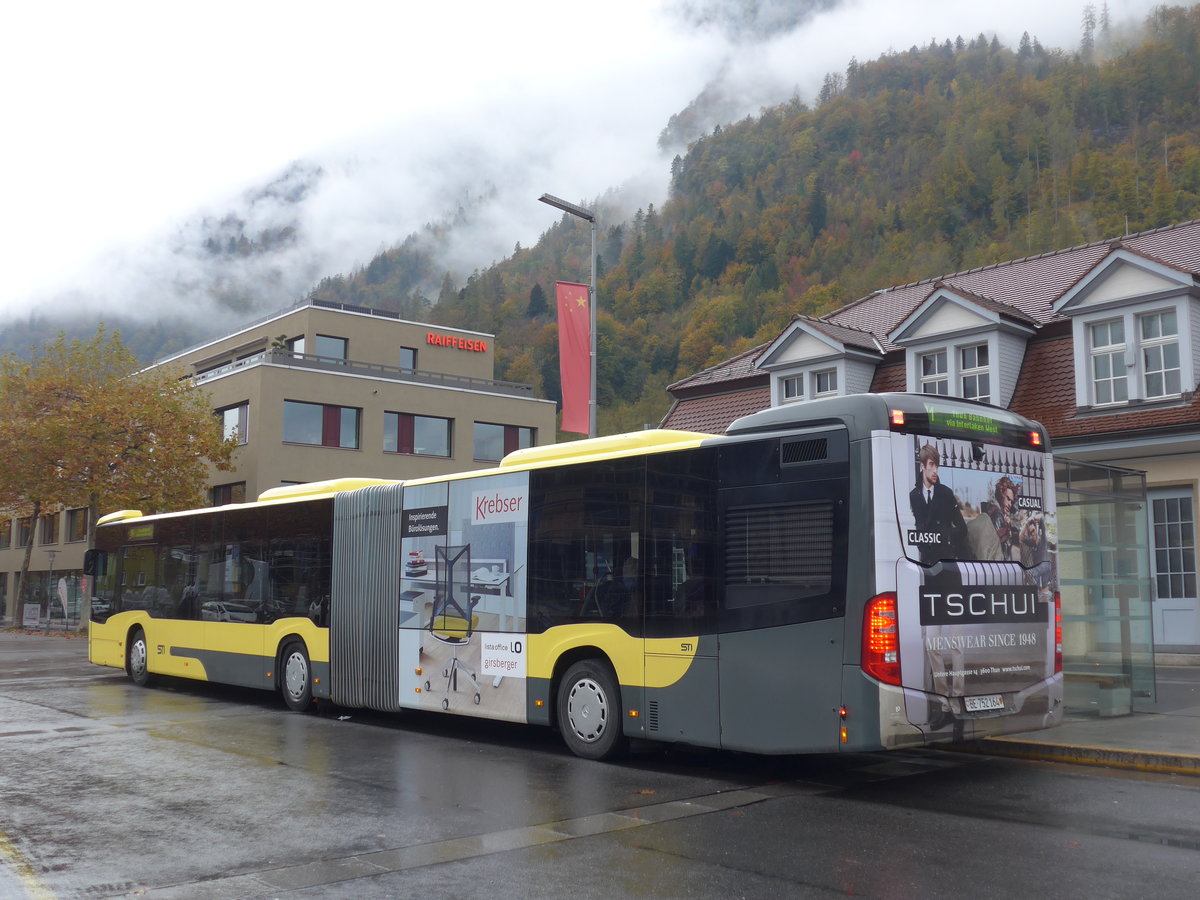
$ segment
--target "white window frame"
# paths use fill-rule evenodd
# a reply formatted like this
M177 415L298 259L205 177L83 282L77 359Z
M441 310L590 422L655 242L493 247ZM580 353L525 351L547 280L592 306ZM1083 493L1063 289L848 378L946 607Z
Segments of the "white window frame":
M846 395L847 367L844 359L832 360L826 357L816 362L810 362L800 369L788 368L785 374L778 371L772 374L773 405L779 405L801 402L829 397ZM833 387L823 391L818 391L818 379L833 379Z
M918 369L917 375L920 393L945 396L949 394L949 354L947 348L943 347L917 353L916 358ZM932 371L927 372L927 361L933 362Z
M811 374L811 394L812 398L838 396L840 392L839 381L839 374L837 366L814 370ZM822 390L820 386L822 377L830 379L831 385Z
M1149 492L1151 533L1150 538L1151 571L1154 579L1156 599L1195 599L1197 594L1196 515L1194 499L1190 488L1174 489L1153 489Z
M976 343L957 346L956 351L959 368L958 378L959 394L963 398L988 403L992 402L992 392L991 355L989 343L987 340ZM968 381L974 384L975 390L969 396L967 388ZM980 366L979 361L980 354L984 357L984 363ZM986 390L979 391L980 382ZM969 358L970 353L974 353L974 359ZM967 364L974 361L974 365Z
M783 403L799 402L805 400L805 389L804 391L805 378L805 374L787 376L780 378L780 398Z
M1130 304L1115 310L1111 307L1076 316L1073 323L1076 375L1076 403L1081 408L1121 408L1133 403L1171 401L1188 394L1196 385L1192 324L1192 303L1187 297L1174 297L1169 299ZM1097 391L1095 360L1119 347L1123 348L1125 399L1111 398ZM1124 345L1108 344L1096 348L1094 327L1117 321L1122 325ZM1143 339L1143 325L1159 319L1164 313L1174 314L1176 331L1173 335L1152 334ZM1153 367L1159 361L1151 351L1160 350L1164 355L1172 345L1178 350L1177 368L1171 365ZM1163 392L1150 393L1153 375L1163 375ZM1179 387L1177 391L1164 388Z
M1000 338L997 331L977 332L952 338L946 335L937 343L925 343L909 347L906 354L907 382L909 391L944 396L965 397L964 379L985 377L988 390L984 402L996 404L1001 383L999 370ZM968 368L964 366L964 351L977 350L981 347L985 349L987 365ZM945 372L936 371L926 374L924 361L937 356L939 362L944 361ZM945 391L932 390L944 386Z
M1127 403L1129 398L1129 380L1127 371L1129 356L1128 331L1123 317L1109 318L1089 322L1086 327L1088 363L1087 384L1093 406L1119 405ZM1107 343L1097 343L1100 328L1106 329ZM1120 339L1114 338L1113 331L1119 325ZM1102 371L1099 367L1107 367Z
M1138 315L1138 334L1143 392L1146 399L1162 399L1180 396L1182 387L1182 376L1179 334L1179 317L1174 309L1163 309ZM1162 327L1167 315L1173 320L1174 331L1164 335ZM1152 322L1157 323L1156 333L1147 337L1146 326ZM1168 366L1166 358L1172 347L1175 353L1174 366ZM1152 391L1151 383L1153 376L1161 379L1160 389ZM1152 369L1152 356L1158 357Z

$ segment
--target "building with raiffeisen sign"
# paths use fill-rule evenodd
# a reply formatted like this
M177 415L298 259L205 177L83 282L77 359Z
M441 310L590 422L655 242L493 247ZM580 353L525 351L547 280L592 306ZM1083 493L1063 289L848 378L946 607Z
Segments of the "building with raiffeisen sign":
M263 319L235 332L155 363L176 367L207 392L228 436L237 435L234 472L212 472L206 498L213 506L252 500L269 488L341 477L414 478L491 467L510 451L556 441L556 403L535 397L531 386L494 380L495 338L490 334L405 321L393 313L314 300ZM78 580L88 539L85 508L43 516L37 524L26 519L0 519L0 608L9 622L20 622L23 614L14 609L18 578L27 544L33 543L30 570L33 597L62 617L60 593L66 594L69 617L77 617Z

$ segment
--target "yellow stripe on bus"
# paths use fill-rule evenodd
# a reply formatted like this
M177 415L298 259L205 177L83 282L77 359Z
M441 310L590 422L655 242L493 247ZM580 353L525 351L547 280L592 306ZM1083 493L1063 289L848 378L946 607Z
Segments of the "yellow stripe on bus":
M698 637L644 639L632 636L616 625L600 623L582 623L552 627L543 633L527 635L527 673L530 678L551 679L556 661L563 655L582 647L594 647L611 660L619 682L625 685L653 688L667 687L679 681L691 666L698 643Z

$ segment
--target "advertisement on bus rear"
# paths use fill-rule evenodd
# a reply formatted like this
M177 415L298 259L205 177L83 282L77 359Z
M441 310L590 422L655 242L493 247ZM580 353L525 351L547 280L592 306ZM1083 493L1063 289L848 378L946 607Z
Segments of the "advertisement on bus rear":
M1054 594L1057 588L1057 541L1052 464L1041 448L1005 446L966 439L910 434L891 435L900 535L908 562L899 564L897 573L902 675L905 686L957 701L948 705L954 713L1012 713L1013 695L1051 676L1054 671ZM928 720L934 722L948 710L931 703Z

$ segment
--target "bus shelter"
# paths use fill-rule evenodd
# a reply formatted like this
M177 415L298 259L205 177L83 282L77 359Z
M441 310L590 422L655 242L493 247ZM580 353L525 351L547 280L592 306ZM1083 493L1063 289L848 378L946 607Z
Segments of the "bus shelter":
M1055 458L1059 565L1062 611L1065 699L1068 713L1095 713L1106 716L1129 714L1138 699L1155 699L1155 684L1152 621L1153 582L1150 567L1147 496L1144 472L1063 458Z

